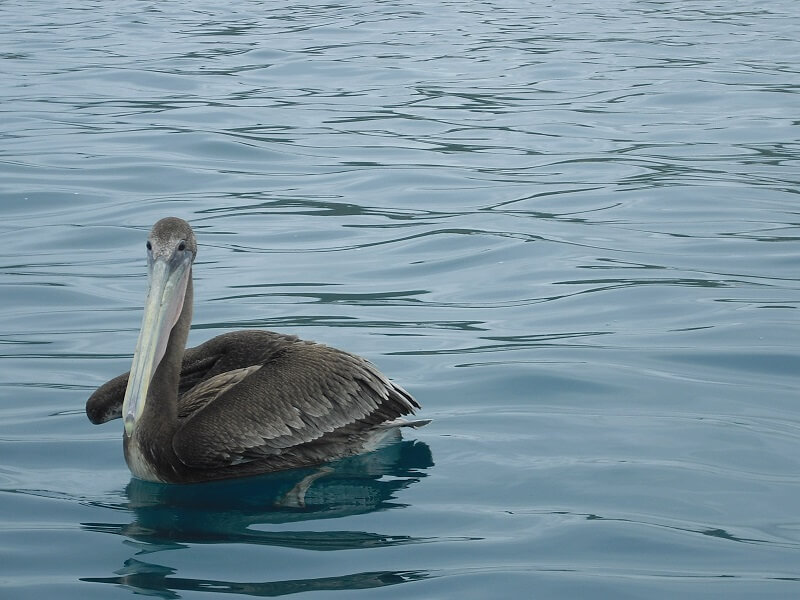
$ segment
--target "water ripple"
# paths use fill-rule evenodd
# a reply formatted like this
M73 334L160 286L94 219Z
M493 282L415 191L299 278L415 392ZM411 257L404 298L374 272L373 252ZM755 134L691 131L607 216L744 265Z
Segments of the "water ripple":
M547 5L514 0L415 2L262 4L134 3L42 4L0 2L1 135L0 369L0 505L14 553L3 557L3 595L45 597L55 583L66 599L113 593L119 586L168 598L189 591L265 596L314 591L351 596L354 589L437 597L580 597L590 585L595 595L785 597L796 586L798 465L798 249L797 170L798 18L794 2L576 2ZM116 425L90 429L82 413L86 394L130 365L146 284L143 241L150 224L169 213L186 217L199 233L193 345L231 328L266 327L315 339L366 355L419 398L434 423L415 434L432 450L427 466L327 488L335 502L305 510L245 506L261 493L228 488L228 511L214 493L131 496Z

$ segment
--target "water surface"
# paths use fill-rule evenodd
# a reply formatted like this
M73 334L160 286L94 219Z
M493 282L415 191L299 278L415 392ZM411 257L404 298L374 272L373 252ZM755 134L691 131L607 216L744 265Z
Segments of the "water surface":
M0 597L69 598L280 596L347 598L787 598L800 594L800 409L798 405L800 274L798 102L800 16L795 2L445 2L166 2L7 2L0 5L0 235ZM434 423L375 455L347 462L313 483L302 503L291 492L308 471L202 486L158 486L132 480L122 457L120 423L91 426L82 407L94 387L130 367L146 287L144 240L151 224L167 214L188 219L199 237L192 345L231 329L259 327L297 334L362 354L414 394Z

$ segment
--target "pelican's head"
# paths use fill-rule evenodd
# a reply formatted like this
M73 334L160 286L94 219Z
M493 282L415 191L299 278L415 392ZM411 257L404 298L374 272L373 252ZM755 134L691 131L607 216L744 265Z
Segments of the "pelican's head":
M148 275L149 287L145 304L142 325L135 352L123 403L123 414L125 431L128 436L132 435L137 423L143 412L151 382L158 366L164 357L171 333L183 310L187 287L191 274L191 266L197 251L195 235L188 223L179 218L169 217L159 221L152 227L146 244L148 261Z

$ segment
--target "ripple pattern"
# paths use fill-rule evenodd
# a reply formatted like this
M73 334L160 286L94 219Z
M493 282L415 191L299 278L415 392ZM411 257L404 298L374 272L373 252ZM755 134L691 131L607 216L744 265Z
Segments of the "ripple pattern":
M127 596L131 591L168 597L296 594L351 598L356 589L380 597L486 598L489 593L512 597L619 597L785 598L797 595L800 412L798 406L800 275L798 92L800 88L800 15L794 0L765 3L679 0L545 3L537 0L294 2L10 2L0 3L0 236L0 515L13 554L0 550L0 597L42 597L56 585L64 598ZM270 481L213 491L209 505L130 484L121 456L118 427L89 428L81 407L91 389L130 366L144 292L143 232L168 213L190 219L200 241L193 344L231 328L262 327L300 334L366 355L419 397L434 425L419 431L417 444L344 471L318 490L319 504L305 510L259 502L284 484Z

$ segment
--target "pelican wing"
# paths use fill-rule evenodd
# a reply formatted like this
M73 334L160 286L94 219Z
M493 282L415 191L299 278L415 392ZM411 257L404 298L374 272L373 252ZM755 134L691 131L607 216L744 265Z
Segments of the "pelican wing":
M276 463L295 466L304 462L304 453L312 463L322 447L331 443L346 444L349 433L370 428L413 412L419 405L403 390L386 379L371 363L360 357L312 342L297 342L284 347L264 361L259 369L254 370L231 385L221 386L219 394L185 419L173 438L173 449L182 462L192 468L216 468L274 457Z
M114 419L121 418L122 414L122 407L124 396L128 381L129 374L127 372L114 378L103 384L95 390L87 400L86 405L86 410L87 416L93 424L102 424Z
M199 384L224 373L258 364L265 358L286 345L296 341L297 337L268 331L250 330L244 330L226 333L215 337L200 345L186 350L182 360L179 388L178 410L181 417L185 416L197 408L197 396L189 397L190 402L185 402L186 395ZM101 385L90 397L86 403L87 416L92 423L99 424L121 417L123 401L130 373L124 373Z
M180 399L178 410L178 418L188 418L213 400L238 384L244 379L262 367L259 363L248 367L232 370L202 381L193 387L184 395Z

